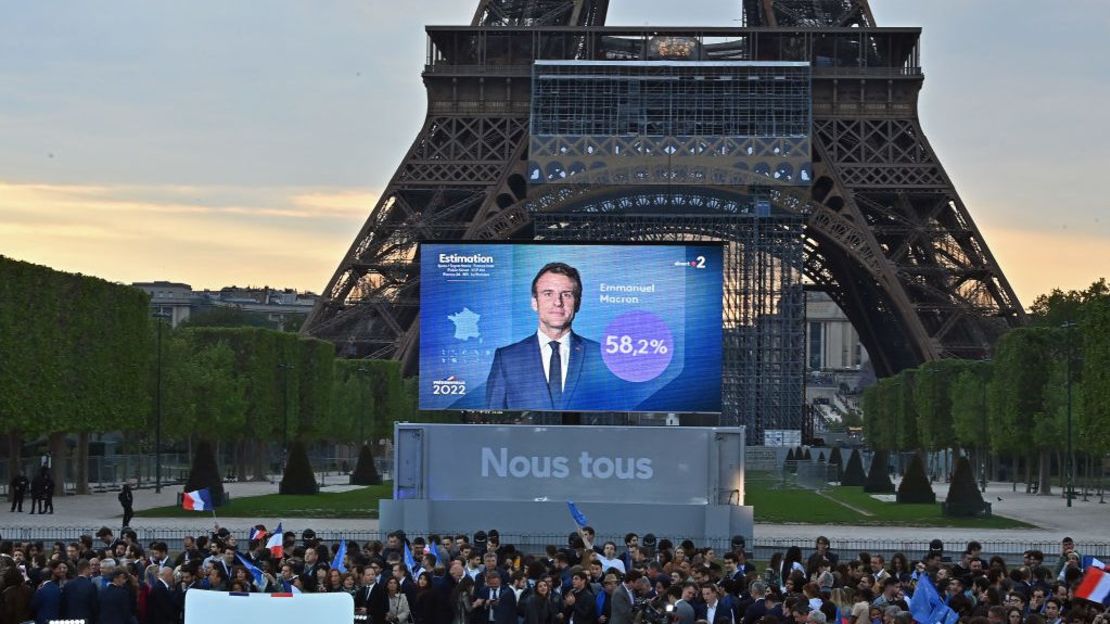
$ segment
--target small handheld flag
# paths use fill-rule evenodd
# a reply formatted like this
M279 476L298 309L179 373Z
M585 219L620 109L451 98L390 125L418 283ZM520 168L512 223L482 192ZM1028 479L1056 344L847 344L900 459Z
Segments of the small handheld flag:
M346 555L347 549L347 540L340 539L339 545L335 555L331 564L331 568L339 571L340 573L344 574L348 571L343 564L343 561Z
M1081 568L1085 570L1090 567L1094 567L1101 570L1110 571L1110 567L1107 564L1091 555L1086 555L1082 557Z
M243 565L252 575L256 583L260 586L262 585L263 571L254 565L240 553L236 553L236 556Z
M280 558L284 555L283 540L284 536L282 530L281 523L279 523L274 533L270 537L266 544L267 549L268 549L273 557Z
M251 527L249 537L249 541L253 541L257 540L260 541L265 539L267 535L267 531L265 529L262 525L257 525L259 526Z
M583 528L588 525L588 521L573 501L568 500L567 504L573 519L579 528Z
M403 553L404 563L410 574L416 569L416 563L415 561L407 540L405 540Z
M214 509L213 501L210 492L209 488L201 488L203 489L184 493L182 501L182 506L184 510L201 511L210 511Z

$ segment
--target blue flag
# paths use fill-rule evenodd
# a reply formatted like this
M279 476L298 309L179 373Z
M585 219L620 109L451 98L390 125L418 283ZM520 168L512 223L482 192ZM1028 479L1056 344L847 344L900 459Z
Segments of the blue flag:
M404 546L403 554L404 558L404 563L408 570L410 574L414 571L416 567L416 563L414 560L412 552L406 539L403 546Z
M567 502L569 510L574 521L580 529L588 525L588 520L577 507L573 501L568 500Z
M338 548L331 564L331 568L345 574L347 570L343 564L343 561L346 555L347 549L347 541L341 539Z
M431 544L430 553L432 555L434 562L433 566L437 567L440 565L440 561L439 550L441 546L438 544Z
M922 573L918 580L917 585L909 605L910 611L915 621L921 624L955 624L958 620L958 614L948 606L940 596L928 575Z
M252 575L256 583L260 586L262 583L263 573L259 568L254 565L240 553L236 553L237 558Z

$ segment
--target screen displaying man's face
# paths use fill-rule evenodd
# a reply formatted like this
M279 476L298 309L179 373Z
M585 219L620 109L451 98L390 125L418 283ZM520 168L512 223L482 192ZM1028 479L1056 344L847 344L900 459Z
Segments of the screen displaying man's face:
M558 336L570 329L575 315L577 283L567 276L551 272L546 272L537 280L534 295L532 299L532 308L538 313L541 330L550 335Z

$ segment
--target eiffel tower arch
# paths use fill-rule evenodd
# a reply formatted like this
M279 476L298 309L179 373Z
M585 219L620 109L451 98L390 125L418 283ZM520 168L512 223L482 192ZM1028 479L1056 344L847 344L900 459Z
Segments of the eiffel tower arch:
M692 220L669 228L670 236L696 236L698 219L712 218L723 200L736 194L748 211L763 208L799 224L797 273L830 294L852 321L880 377L944 357L983 358L1003 331L1024 322L1024 311L919 124L917 98L924 81L919 59L920 28L878 28L867 0L743 0L742 27L606 27L607 0L480 0L470 26L427 27L428 57L423 77L429 97L424 125L324 290L301 331L336 343L341 355L400 359L408 373L415 373L418 342L418 243L424 240L583 239L590 230L598 237L652 238L650 231L630 225L642 211L619 209L637 195L647 197L660 219L681 214ZM535 141L537 72L589 64L602 74L620 65L662 60L718 67L796 64L807 70L807 114L811 115L805 185L761 185L758 179L724 176L691 186L640 186L618 172L593 183L537 184L536 151L552 147ZM648 149L703 149L659 144Z

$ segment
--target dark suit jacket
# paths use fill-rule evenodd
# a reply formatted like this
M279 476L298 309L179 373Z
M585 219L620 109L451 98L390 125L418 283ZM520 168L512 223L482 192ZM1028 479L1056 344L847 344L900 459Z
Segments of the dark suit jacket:
M125 588L110 584L99 593L99 624L131 624L131 618L134 612L130 591Z
M718 600L713 621L708 624L731 624L733 613L733 606L730 600L726 598ZM695 606L695 618L698 620L708 620L708 605L703 602L698 602Z
M517 624L516 594L511 587L502 586L498 588L499 595L496 606L491 607L489 603L493 589L487 586L480 589L476 597L486 601L479 609L480 614L474 620L485 623L490 622L490 610L493 612L493 623L498 624Z
M569 622L573 617L573 624L594 624L597 620L597 606L596 595L588 589L584 589L579 592L571 590L575 597L575 601L572 606L564 608L564 622Z
M39 586L32 598L31 605L37 624L48 624L49 620L61 619L61 601L62 591L59 585L54 581L50 580Z
M511 345L497 349L486 382L486 409L554 410L598 409L597 401L605 397L598 386L603 384L608 371L602 359L599 343L582 337L572 332L571 336L569 362L561 400L557 406L551 399L543 369L541 346L535 334Z
M177 624L179 613L177 598L174 591L166 587L162 581L158 580L154 582L147 600L147 615L146 624Z
M611 598L610 615L608 624L631 624L632 619L633 599L625 584L621 583L613 592Z
M389 609L389 603L384 584L379 582L369 587L360 587L355 595L355 604L356 608L366 608L366 612L368 617L367 624L385 624L385 619Z
M62 619L83 619L87 622L96 622L99 604L97 588L89 578L84 576L78 576L65 584L62 589L61 610Z

